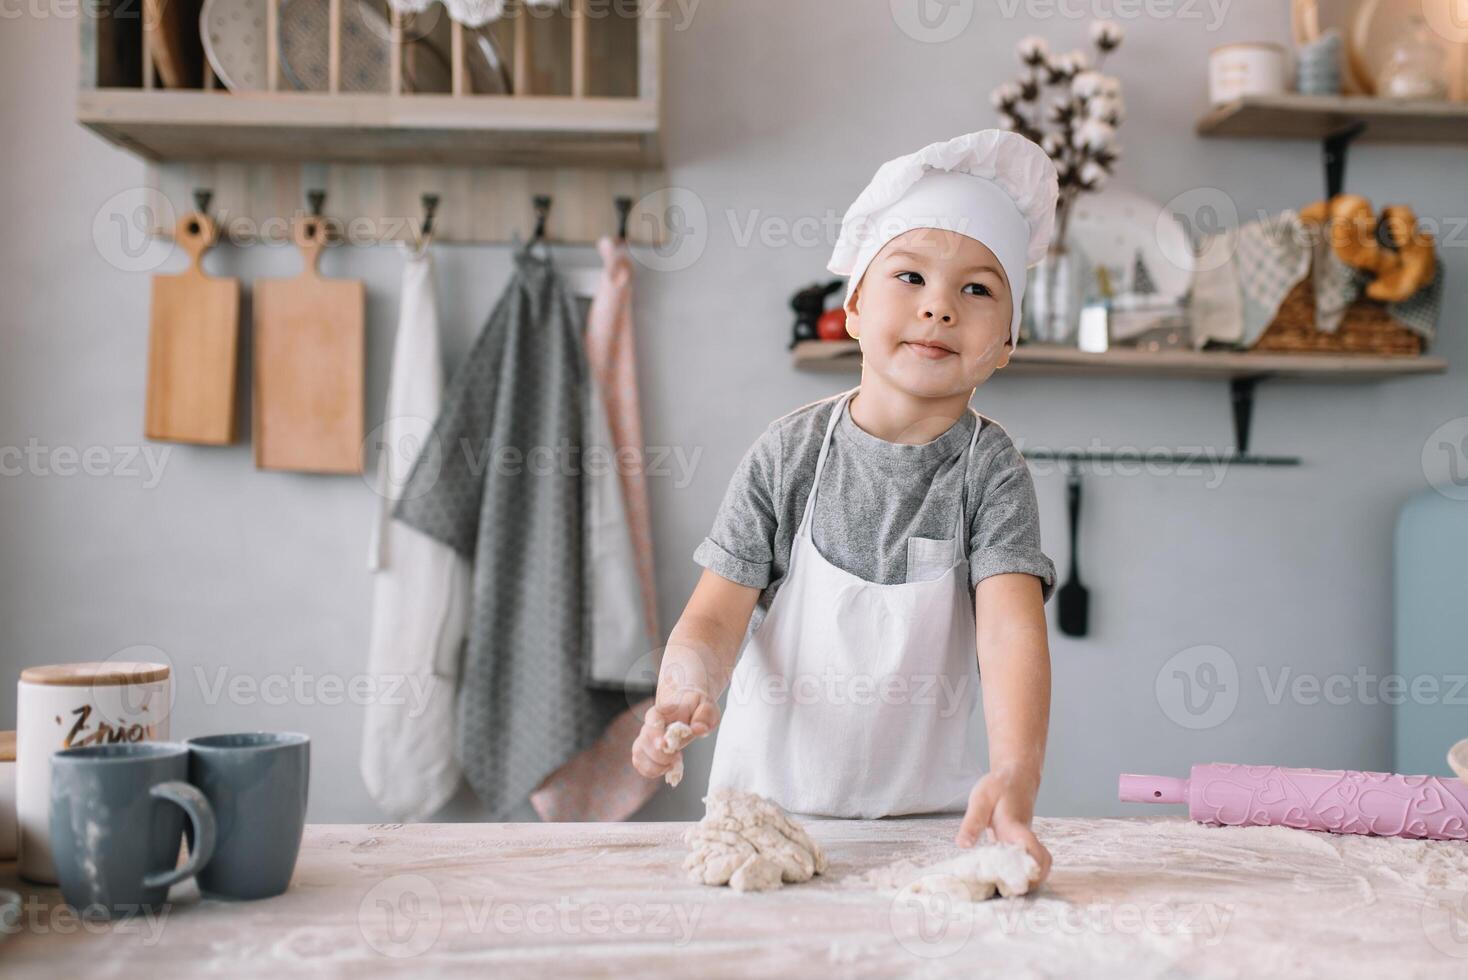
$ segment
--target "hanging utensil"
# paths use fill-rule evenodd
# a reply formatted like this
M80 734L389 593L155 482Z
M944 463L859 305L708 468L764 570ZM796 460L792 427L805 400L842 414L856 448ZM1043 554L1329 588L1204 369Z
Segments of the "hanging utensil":
M175 240L190 256L189 268L177 275L154 275L151 296L148 371L145 412L145 436L154 440L221 445L233 442L235 430L236 369L240 284L238 279L206 275L202 267L203 255L215 244L217 228L207 215L210 193L202 190L195 193L197 211L183 216L176 227Z
M254 439L256 468L331 473L360 473L364 432L364 287L361 281L324 278L318 271L319 254L329 238L326 223L320 216L322 193L312 192L312 214L296 220L293 236L304 257L302 273L293 279L260 279L255 285L254 408Z
M1059 628L1065 635L1079 637L1087 635L1088 623L1089 592L1080 582L1078 568L1078 530L1081 496L1081 478L1077 467L1072 465L1067 468L1067 491L1069 518L1070 552L1070 572L1057 597L1057 619Z

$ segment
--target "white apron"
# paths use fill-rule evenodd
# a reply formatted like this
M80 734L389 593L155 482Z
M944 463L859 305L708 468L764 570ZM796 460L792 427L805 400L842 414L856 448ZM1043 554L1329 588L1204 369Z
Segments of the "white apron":
M962 811L982 770L982 717L980 712L974 617L968 590L967 531L962 501L954 515L950 556L935 575L899 584L871 583L832 564L814 547L811 531L815 502L835 426L855 389L838 400L820 448L814 479L793 543L787 574L733 672L723 719L719 725L709 789L725 786L761 794L794 814L868 818L915 813ZM964 464L969 465L981 420L977 419Z

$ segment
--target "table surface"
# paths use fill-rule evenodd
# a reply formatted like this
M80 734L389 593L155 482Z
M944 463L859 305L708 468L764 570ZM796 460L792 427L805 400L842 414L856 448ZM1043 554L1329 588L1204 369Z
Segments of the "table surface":
M192 883L174 887L171 905L150 919L82 922L62 903L58 891L17 883L13 864L0 864L0 883L27 898L16 930L0 944L0 972L16 976L364 976L406 969L414 976L643 975L995 976L1258 977L1265 976L1468 977L1468 844L1315 834L1281 828L1216 828L1177 819L1039 819L1035 828L1056 858L1051 879L1033 896L928 911L844 880L902 857L924 862L952 855L956 817L869 821L810 821L807 826L828 851L830 871L808 883L750 896L689 882L681 871L686 823L309 825L291 891L271 900L233 903L200 898Z

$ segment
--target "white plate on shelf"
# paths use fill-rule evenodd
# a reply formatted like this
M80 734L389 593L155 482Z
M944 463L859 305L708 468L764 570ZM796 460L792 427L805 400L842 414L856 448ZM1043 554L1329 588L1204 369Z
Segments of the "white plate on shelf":
M215 75L229 90L236 92L267 90L266 27L266 0L205 0L200 17L200 31L206 56Z
M1194 271L1194 250L1185 228L1174 216L1165 213L1162 205L1134 192L1109 186L1094 194L1083 194L1076 199L1067 234L1079 245L1090 267L1107 266L1113 288L1119 293L1131 293L1137 284L1134 280L1135 267L1139 257L1154 288L1156 302L1180 301L1190 287Z
M216 76L233 93L267 90L266 0L205 0L199 22L205 53ZM279 63L283 83L292 90L327 91L329 67L329 0L283 0L279 14ZM382 8L370 0L345 0L342 21L341 91L363 93L387 93L390 84L391 26ZM404 90L411 92L450 92L451 72L446 31L414 39L410 38L404 64ZM470 31L465 48L470 89L477 94L508 94L507 70L491 39L481 31Z

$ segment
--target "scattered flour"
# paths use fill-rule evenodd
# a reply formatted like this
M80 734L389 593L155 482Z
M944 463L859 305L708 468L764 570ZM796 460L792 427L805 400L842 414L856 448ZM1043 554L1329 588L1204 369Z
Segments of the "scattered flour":
M680 750L693 739L692 727L682 721L675 721L668 725L663 736L663 750L670 753L680 753L675 760L672 767L665 775L665 782L672 787L679 785L684 774L684 765Z
M987 900L997 893L1005 897L1025 895L1039 878L1040 868L1036 861L1019 846L1001 843L976 845L952 858L924 866L903 858L887 866L844 879L843 884L854 887L897 892L903 896L927 896L974 902Z
M683 864L692 880L709 885L727 885L737 892L761 891L780 887L782 883L802 883L827 870L827 858L818 844L776 804L756 794L720 788L703 799L707 806L705 817L684 835L691 849Z

